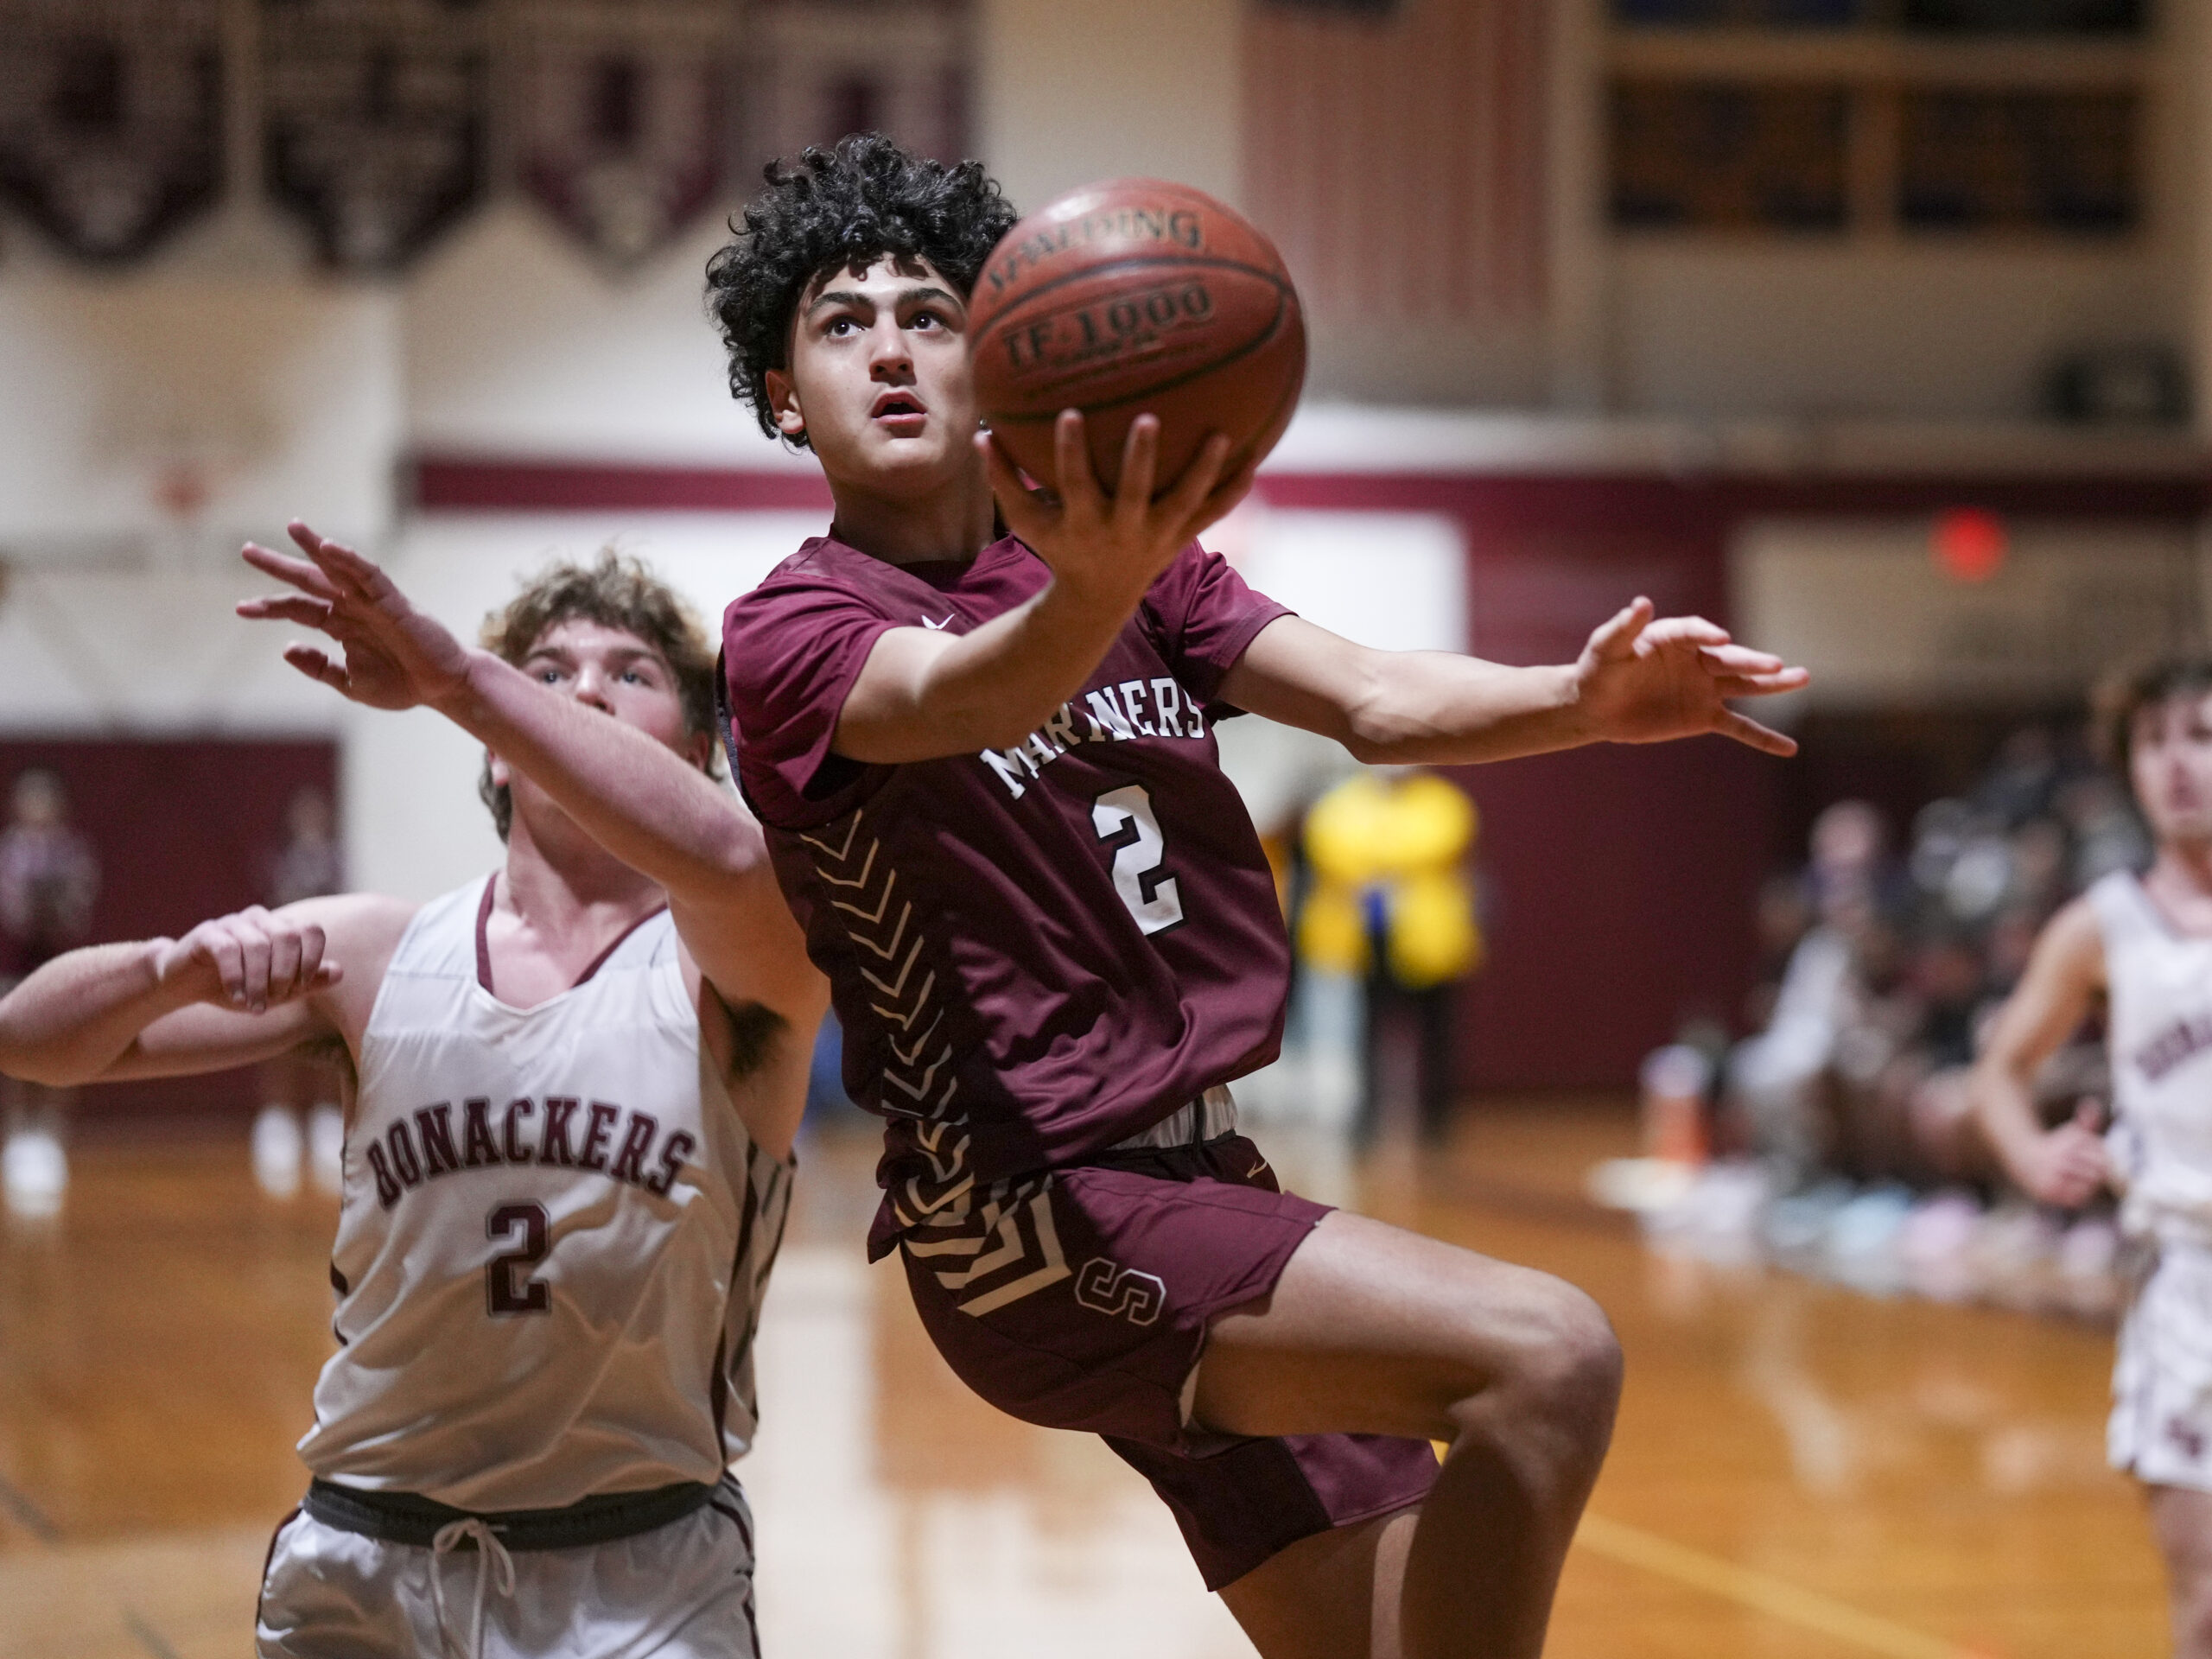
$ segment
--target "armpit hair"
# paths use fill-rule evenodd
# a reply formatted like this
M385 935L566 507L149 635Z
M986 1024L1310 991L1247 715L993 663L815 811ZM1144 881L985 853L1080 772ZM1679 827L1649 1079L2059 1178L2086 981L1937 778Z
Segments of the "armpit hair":
M785 1017L760 1002L747 1001L732 1003L710 984L702 982L703 988L712 996L727 1020L731 1052L728 1076L734 1081L746 1079L760 1072L775 1058L791 1024Z
M335 1033L327 1033L296 1044L289 1052L300 1058L328 1065L340 1075L344 1087L349 1095L358 1085L358 1076L353 1055L344 1039Z

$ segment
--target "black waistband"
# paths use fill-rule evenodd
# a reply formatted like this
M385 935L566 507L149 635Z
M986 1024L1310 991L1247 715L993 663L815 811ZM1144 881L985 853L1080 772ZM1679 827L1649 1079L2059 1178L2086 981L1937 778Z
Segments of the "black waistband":
M563 1508L479 1513L456 1509L412 1493L364 1490L315 1478L311 1483L303 1507L313 1518L334 1528L402 1545L429 1548L438 1530L455 1522L477 1518L512 1552L587 1547L653 1530L690 1514L706 1503L715 1488L698 1483L679 1483L645 1491L590 1497ZM474 1540L466 1540L460 1548L474 1549Z

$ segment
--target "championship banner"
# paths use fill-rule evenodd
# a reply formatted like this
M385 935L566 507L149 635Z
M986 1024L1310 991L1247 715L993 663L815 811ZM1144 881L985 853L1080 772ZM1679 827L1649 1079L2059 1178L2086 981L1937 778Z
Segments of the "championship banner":
M111 263L141 256L216 202L222 187L223 139L222 76L218 0L0 0L0 196L76 257Z
M264 148L269 196L310 226L324 261L349 271L389 271L403 266L479 201L486 191L489 92L488 8L475 0L260 0L264 55Z
M561 225L600 257L617 265L632 265L671 241L714 200L723 178L723 90L730 73L736 10L731 0L590 0L571 4L549 2L529 10L529 29L517 45L520 175L525 186Z

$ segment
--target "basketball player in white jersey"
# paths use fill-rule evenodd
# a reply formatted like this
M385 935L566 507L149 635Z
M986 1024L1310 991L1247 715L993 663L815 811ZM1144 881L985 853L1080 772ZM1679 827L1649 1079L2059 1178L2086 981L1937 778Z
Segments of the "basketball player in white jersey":
M2030 1196L2049 1205L2079 1207L2107 1184L2122 1194L2121 1227L2148 1256L2121 1325L2108 1436L2111 1462L2142 1482L2167 1571L2176 1653L2191 1659L2212 1659L2212 659L2167 663L2136 677L2113 709L2114 750L2156 842L2148 873L2109 874L2054 916L2039 939L2026 974L1995 1020L1972 1081L1976 1113L2005 1167ZM2100 1137L2090 1105L2056 1128L2045 1129L2033 1110L2031 1088L2037 1069L2074 1032L2101 995L2106 1000L2114 1115L2111 1135Z
M486 651L465 652L440 628L466 683L445 710L488 745L484 790L508 845L502 869L424 906L354 893L217 918L179 938L99 946L55 959L0 1004L0 1070L52 1084L211 1071L321 1043L352 1061L343 1205L332 1266L338 1349L322 1372L302 1455L315 1480L272 1543L257 1618L262 1656L753 1656L751 1519L728 1465L754 1432L750 1340L791 1188L790 1153L824 992L772 880L753 820L712 781L715 654L677 598L632 561L550 570L487 626ZM645 847L601 815L558 805L567 761L657 743L691 764L651 768L654 816L677 832ZM383 664L359 648L326 677L360 702L384 702ZM296 598L261 614L313 610Z

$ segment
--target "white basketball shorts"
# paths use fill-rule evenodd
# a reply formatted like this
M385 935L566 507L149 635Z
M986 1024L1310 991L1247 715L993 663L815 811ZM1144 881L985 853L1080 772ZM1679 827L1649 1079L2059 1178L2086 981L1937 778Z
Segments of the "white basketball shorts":
M653 1530L582 1548L507 1552L498 1548L435 1549L388 1542L330 1526L302 1510L287 1521L273 1539L257 1615L257 1651L261 1659L759 1659L753 1592L752 1517L737 1480L726 1475L708 1504Z
M2212 1254L2196 1247L2166 1245L2135 1286L2120 1327L2107 1439L2110 1463L2147 1484L2212 1491Z

